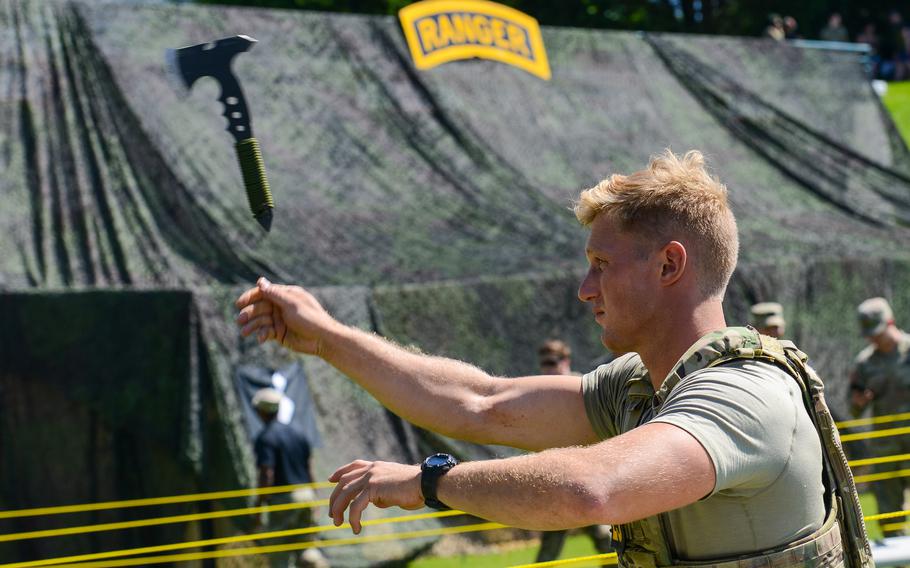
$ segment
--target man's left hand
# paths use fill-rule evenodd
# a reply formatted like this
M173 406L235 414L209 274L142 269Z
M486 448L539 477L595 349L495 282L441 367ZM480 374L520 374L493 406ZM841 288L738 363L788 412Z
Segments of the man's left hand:
M337 527L344 523L344 511L349 508L348 518L354 533L359 534L362 528L361 521L362 513L370 503L380 508L395 506L408 510L420 509L424 504L420 481L421 471L420 466L377 461L373 462L361 460L357 460L339 468L329 477L329 481L338 482L330 498L329 515Z

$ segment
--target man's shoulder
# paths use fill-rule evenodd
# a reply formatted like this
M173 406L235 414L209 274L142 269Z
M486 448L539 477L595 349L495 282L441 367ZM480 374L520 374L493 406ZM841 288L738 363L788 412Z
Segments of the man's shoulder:
M719 383L740 384L744 381L751 382L762 388L775 388L781 383L789 383L792 379L788 373L778 365L762 359L736 359L723 364L697 370L683 379L680 385L710 381Z
M857 354L854 360L854 364L858 367L858 370L861 370L863 365L870 361L876 353L875 347L872 345L867 345Z
M647 374L647 370L642 361L640 356L636 353L626 353L616 358L609 362L599 366L584 376L600 381L620 381L624 382L633 379L639 379L644 378Z

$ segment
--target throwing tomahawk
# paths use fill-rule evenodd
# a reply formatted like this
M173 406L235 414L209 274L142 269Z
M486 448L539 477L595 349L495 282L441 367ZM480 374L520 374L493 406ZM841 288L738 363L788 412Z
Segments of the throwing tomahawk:
M171 71L188 91L199 78L212 77L219 83L221 90L218 100L224 105L223 115L229 120L227 129L235 138L235 148L241 169L251 211L254 217L266 231L270 230L274 205L271 195L258 142L253 134L248 108L241 87L231 68L234 56L249 49L257 40L245 35L240 35L206 43L167 51L166 58Z

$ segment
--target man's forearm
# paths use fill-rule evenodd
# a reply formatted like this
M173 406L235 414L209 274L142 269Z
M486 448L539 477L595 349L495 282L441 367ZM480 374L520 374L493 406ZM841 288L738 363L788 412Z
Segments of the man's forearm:
M598 476L578 474L589 470L591 452L585 448L565 448L529 455L497 460L489 460L459 464L440 479L437 494L438 498L452 508L465 511L482 518L520 528L534 530L549 530L566 529L602 523L608 495L607 488L600 486Z
M703 446L687 432L672 425L658 423L648 424L606 441L585 447L560 448L514 458L458 464L439 479L436 497L451 507L491 520L522 528L545 530L571 528L595 524L610 524L628 522L687 505L709 494L715 483L714 465Z
M339 325L323 338L319 355L363 387L385 406L398 415L417 425L443 434L474 441L485 441L481 416L484 398L492 392L495 379L476 367L450 359L419 354L396 345L375 335L357 329Z

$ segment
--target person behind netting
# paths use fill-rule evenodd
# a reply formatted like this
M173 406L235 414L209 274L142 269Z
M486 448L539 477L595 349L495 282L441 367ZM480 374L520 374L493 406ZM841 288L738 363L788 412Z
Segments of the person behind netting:
M836 12L830 14L827 24L819 33L820 39L824 41L839 42L849 42L849 35L847 29L844 27L841 14Z
M786 34L783 17L777 14L771 14L768 16L769 24L765 29L763 35L768 38L778 41L784 41Z
M266 388L256 392L251 402L264 426L255 439L254 449L258 474L258 484L259 488L312 483L310 465L311 447L305 435L289 425L280 422L277 418L283 394L276 389ZM313 526L314 510L311 506L283 511L270 511L265 514L267 521L263 524L263 514L256 515L254 523L258 529L264 529L271 532ZM329 563L318 549L310 548L301 552L297 551L270 553L269 558L270 566L284 568L292 566L327 568ZM257 505L311 502L315 500L315 492L309 488L301 488L292 492L257 496ZM283 544L316 539L314 535L304 535L299 537L290 537L264 540L263 545Z
M732 566L867 567L873 566L857 495L824 401L821 381L792 344L764 337L747 327L727 327L722 301L738 256L738 231L725 186L705 169L703 156L695 150L679 157L668 150L633 175L615 174L580 195L574 213L589 230L585 251L588 268L577 292L599 326L603 346L622 355L582 377L545 375L514 380L493 376L470 364L415 352L332 318L313 295L301 287L274 284L263 278L236 300L240 333L323 358L368 391L393 412L420 427L467 441L511 446L537 452L515 457L460 463L448 454L432 454L420 466L360 459L339 467L328 479L336 483L328 512L337 526L347 517L355 533L361 533L363 511L370 505L408 509L451 507L488 520L531 530L558 530L610 523L621 565L640 568L693 563L733 562Z
M891 307L885 298L876 297L862 301L857 310L861 334L870 343L856 356L850 377L850 399L852 412L856 417L870 404L873 417L910 412L910 335L897 328ZM872 482L871 487L876 497L879 512L884 513L904 510L904 490L910 486L910 478L899 477ZM868 448L874 457L892 456L910 453L910 439L906 436L892 436L869 440ZM875 465L875 472L882 472L910 468L910 460L903 462L895 462ZM901 527L886 531L885 537L905 533Z
M571 348L563 341L556 339L548 339L540 345L537 352L538 356L540 375L580 376L571 370ZM554 560L559 557L564 545L568 531L564 530L544 531L541 535L540 547L535 562L545 562ZM598 553L612 552L611 537L611 530L609 525L592 525L582 529L590 536Z
M762 302L753 305L750 309L751 319L751 324L760 333L778 339L782 338L785 332L786 326L786 322L783 316L783 309L782 305L776 302Z

